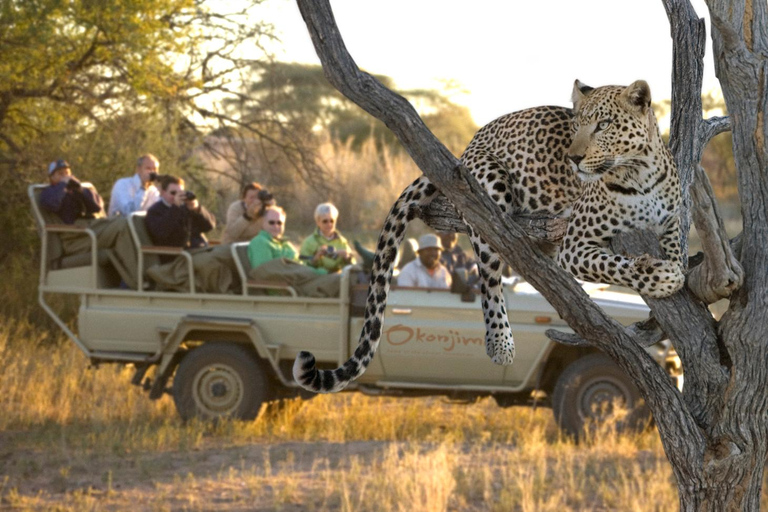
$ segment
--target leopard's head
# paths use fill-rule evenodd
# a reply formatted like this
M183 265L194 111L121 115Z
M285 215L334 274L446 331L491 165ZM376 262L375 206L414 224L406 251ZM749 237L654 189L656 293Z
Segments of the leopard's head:
M641 80L625 87L619 86L609 86L594 88L587 86L576 80L573 88L574 117L572 125L574 130L573 140L567 152L567 158L574 171L585 182L596 181L616 166L637 166L650 152L650 145L658 131L651 104L650 88L646 82Z

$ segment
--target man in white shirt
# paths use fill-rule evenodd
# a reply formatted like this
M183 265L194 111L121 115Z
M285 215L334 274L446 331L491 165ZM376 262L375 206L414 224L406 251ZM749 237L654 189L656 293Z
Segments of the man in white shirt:
M418 258L405 265L401 270L397 280L398 286L407 287L450 289L452 281L451 276L447 269L440 261L440 256L443 249L440 239L435 234L427 234L419 238Z
M116 181L112 189L108 213L110 218L118 215L127 216L136 211L146 211L160 199L159 191L153 183L156 179L159 168L159 161L154 155L146 154L138 158L136 173L131 177L122 178Z

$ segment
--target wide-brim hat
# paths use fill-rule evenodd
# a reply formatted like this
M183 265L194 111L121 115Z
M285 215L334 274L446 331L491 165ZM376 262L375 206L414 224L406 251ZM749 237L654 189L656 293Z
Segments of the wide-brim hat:
M437 235L431 234L427 234L420 237L418 243L419 251L428 248L437 248L443 251L443 247L441 241Z

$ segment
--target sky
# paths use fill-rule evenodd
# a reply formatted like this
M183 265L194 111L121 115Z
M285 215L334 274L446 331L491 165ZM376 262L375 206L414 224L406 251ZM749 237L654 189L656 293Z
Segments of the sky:
M399 89L422 88L441 88L448 82L458 85L463 92L453 91L452 101L468 106L476 123L482 125L508 112L539 105L569 105L573 83L577 78L587 85L625 85L642 78L650 84L653 99L657 101L671 97L672 44L668 19L661 0L475 0L471 3L465 0L332 0L331 4L342 36L350 53L360 68L372 73L391 76ZM280 61L320 64L294 0L269 0L259 9L266 21L273 23L282 42L272 49ZM717 87L709 45L705 61L704 92ZM707 32L709 36L708 14L703 0L694 0L692 4L698 15L707 18Z

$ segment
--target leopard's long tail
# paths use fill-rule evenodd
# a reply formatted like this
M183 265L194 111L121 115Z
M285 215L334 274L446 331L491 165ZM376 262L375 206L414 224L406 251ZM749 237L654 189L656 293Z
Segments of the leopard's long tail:
M307 390L319 393L330 393L342 390L352 381L362 375L375 355L381 336L385 308L397 251L402 242L407 225L414 217L416 208L430 203L439 191L426 177L422 176L406 188L394 204L386 220L379 238L374 259L366 305L363 327L358 346L352 356L341 366L333 370L317 370L315 357L309 352L303 351L298 354L293 367L293 376L297 383Z

